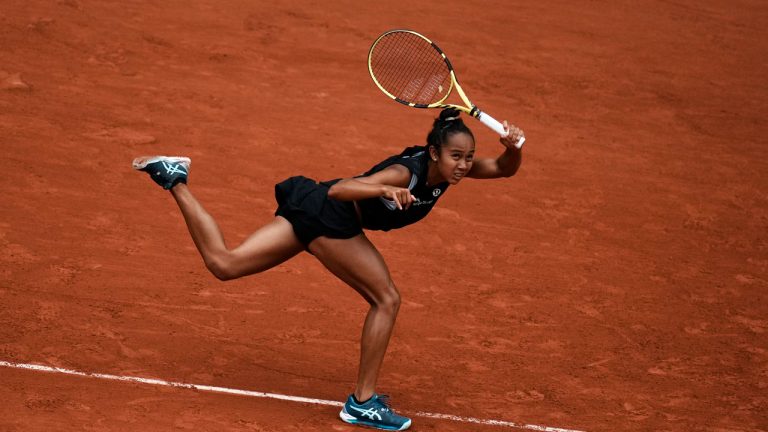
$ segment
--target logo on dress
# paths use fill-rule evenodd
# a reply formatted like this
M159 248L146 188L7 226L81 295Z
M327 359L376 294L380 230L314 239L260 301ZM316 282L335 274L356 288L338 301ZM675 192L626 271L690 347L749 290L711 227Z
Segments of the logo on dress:
M441 194L442 190L438 188L439 189L435 189L432 191L432 195L435 197L439 196Z

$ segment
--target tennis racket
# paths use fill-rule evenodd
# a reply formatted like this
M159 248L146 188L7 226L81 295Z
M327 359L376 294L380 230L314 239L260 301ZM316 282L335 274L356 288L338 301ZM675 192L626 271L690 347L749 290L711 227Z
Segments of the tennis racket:
M368 62L369 72L374 82L384 94L402 104L417 108L456 108L474 117L503 137L508 135L502 124L476 107L468 98L458 82L453 67L444 52L433 42L417 32L401 29L397 29L386 32L377 38L369 50ZM454 88L465 105L445 104L446 100ZM514 146L521 148L525 140L522 136Z

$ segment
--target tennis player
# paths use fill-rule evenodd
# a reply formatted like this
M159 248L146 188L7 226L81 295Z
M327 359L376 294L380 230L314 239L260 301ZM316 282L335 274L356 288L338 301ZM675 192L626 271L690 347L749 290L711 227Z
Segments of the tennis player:
M400 305L400 295L381 255L365 235L363 229L388 231L414 223L425 217L448 188L465 178L488 179L513 176L521 164L521 152L514 144L524 135L520 129L503 123L509 134L499 140L505 151L495 159L474 159L475 143L473 134L460 117L460 111L448 108L440 113L427 137L427 145L411 147L381 162L360 176L317 183L305 177L292 177L274 186L278 207L275 219L255 232L240 245L231 249L227 247L218 225L193 195L187 184L190 158L157 156L137 158L133 163L134 168L148 173L155 182L171 192L181 211L193 240L208 269L220 280L229 280L265 271L306 250L312 254L331 272L358 292L371 305L362 330L360 362L356 389L347 399L339 415L344 422L387 430L406 430L411 424L411 420L393 412L386 396L375 392L376 383Z

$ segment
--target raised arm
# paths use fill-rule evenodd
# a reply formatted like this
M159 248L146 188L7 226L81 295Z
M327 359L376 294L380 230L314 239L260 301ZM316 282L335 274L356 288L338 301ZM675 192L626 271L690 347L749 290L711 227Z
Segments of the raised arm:
M382 197L394 201L398 209L408 209L415 199L407 188L411 178L411 172L403 165L395 164L369 176L343 179L332 186L327 193L330 198L342 201L354 201L371 198Z
M524 136L523 131L514 126L509 126L505 120L504 125L509 132L507 136L500 138L500 142L505 148L504 152L495 159L489 158L475 159L470 170L466 177L481 179L487 179L505 177L510 177L516 173L521 163L522 151L515 146L519 139Z

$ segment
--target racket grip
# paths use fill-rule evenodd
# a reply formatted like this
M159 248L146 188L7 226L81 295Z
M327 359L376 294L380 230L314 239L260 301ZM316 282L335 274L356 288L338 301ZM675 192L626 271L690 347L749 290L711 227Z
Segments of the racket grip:
M477 118L485 125L496 132L502 137L506 137L508 134L504 127L502 123L499 122L489 115L481 111L479 111ZM525 141L525 137L521 137L515 145L516 148L520 149Z

